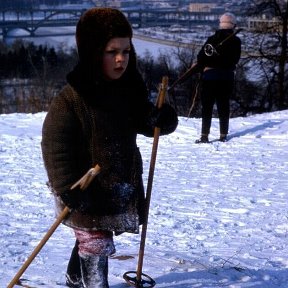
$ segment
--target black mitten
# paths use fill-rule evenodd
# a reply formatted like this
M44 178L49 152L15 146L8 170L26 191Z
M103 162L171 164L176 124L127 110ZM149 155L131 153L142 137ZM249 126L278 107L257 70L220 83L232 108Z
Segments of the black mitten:
M161 129L161 135L169 134L173 132L174 132L177 127L178 123L178 119L176 111L168 104L164 103L161 108L155 108L151 115L151 123L152 125Z
M74 209L76 210L82 205L81 194L83 192L80 188L76 187L75 189L66 191L60 194L60 197L64 204L70 208L70 209Z

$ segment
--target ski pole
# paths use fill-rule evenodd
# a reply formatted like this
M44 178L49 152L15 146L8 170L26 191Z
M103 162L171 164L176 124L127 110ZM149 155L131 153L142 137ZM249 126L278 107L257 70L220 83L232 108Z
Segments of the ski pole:
M150 164L148 178L146 193L146 207L144 223L143 222L142 229L141 238L139 251L137 271L129 271L123 274L123 278L131 285L138 288L145 287L153 287L157 284L152 278L142 272L145 247L146 237L148 224L149 210L151 197L153 180L156 161L158 145L160 133L160 128L156 127L154 129L154 138L152 148ZM166 93L168 84L168 78L169 77L165 76L162 78L162 82L160 86L160 89L157 101L157 107L161 108L165 100ZM136 274L136 278L129 276L131 274ZM142 286L146 284L151 286Z
M58 217L49 229L45 235L19 270L9 284L8 284L7 288L13 288L17 283L22 275L46 243L57 228L70 212L70 208L66 206ZM71 186L71 190L75 188L75 187L79 185L81 189L82 190L86 189L96 175L100 173L100 167L101 166L97 165L95 167L90 169L82 178L73 185Z
M172 83L173 84L169 87L168 92L170 92L179 84L180 84L185 81L191 76L196 73L197 73L201 72L202 68L198 63L196 63L190 67L187 71L176 80Z
M56 229L60 224L66 217L69 214L70 210L68 207L65 207L59 216L50 228L43 238L36 247L29 257L22 266L10 283L6 288L10 288L14 287L17 283L22 275L37 255Z

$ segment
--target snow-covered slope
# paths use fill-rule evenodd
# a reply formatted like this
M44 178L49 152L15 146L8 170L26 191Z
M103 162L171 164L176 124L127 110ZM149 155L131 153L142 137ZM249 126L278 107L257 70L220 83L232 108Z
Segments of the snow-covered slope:
M160 137L152 194L143 271L156 281L159 288L221 287L240 288L256 287L261 288L284 288L288 286L288 111L282 111L241 118L231 119L230 132L230 140L226 143L214 141L210 144L193 144L200 131L200 119L192 119L180 118L179 128L172 135ZM46 186L47 177L42 161L40 145L42 123L46 113L18 114L0 115L0 270L0 287L6 287L50 227L54 221L53 199ZM71 249L74 243L74 236L71 230L61 224L25 272L22 277L30 280L38 288L42 282L44 287L64 287L64 276ZM116 256L126 255L125 260L110 259L109 279L111 288L127 287L122 278L123 273L130 270L136 270L137 264L140 235L124 234L115 238L117 251ZM152 144L152 140L139 135L138 142L144 161L144 184L147 180ZM218 139L218 120L213 118L211 140Z

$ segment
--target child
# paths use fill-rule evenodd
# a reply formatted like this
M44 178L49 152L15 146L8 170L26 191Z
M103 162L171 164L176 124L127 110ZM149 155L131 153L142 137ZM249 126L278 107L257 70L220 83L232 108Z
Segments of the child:
M137 133L152 137L155 126L161 128L161 135L172 133L176 129L178 122L176 113L168 104L164 104L161 109L156 108L148 99L147 90L142 78L136 68L136 57L132 41L132 28L123 14L119 10L108 8L92 8L84 13L77 24L76 37L79 61L74 70L67 75L67 84L53 100L44 122L42 136L42 151L51 189L55 197L57 215L67 205L72 211L63 223L75 230L76 242L68 266L66 276L68 287L108 287L108 256L115 253L113 234L118 235L124 232L139 233L139 226L143 223L145 207L144 190L142 179L142 159L136 143ZM71 190L72 185L97 163L101 168L100 172L84 192L78 187Z

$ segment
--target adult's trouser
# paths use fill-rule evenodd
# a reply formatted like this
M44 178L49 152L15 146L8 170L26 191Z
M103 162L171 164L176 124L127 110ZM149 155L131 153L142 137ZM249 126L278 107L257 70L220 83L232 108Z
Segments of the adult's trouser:
M230 81L222 80L202 80L201 94L202 114L202 124L201 135L209 135L210 131L214 104L216 104L219 120L220 134L228 134L229 125L230 109L230 98L233 92L234 81L228 80Z

